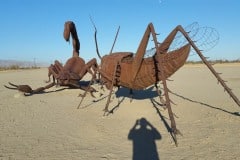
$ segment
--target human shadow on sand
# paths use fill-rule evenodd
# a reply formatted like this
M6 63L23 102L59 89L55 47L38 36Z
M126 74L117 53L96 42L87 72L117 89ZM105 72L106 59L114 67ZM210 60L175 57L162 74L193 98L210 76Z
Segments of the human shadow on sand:
M136 120L136 122L129 132L128 137L129 140L133 141L133 154L132 159L135 160L158 160L160 159L158 154L157 147L155 140L159 140L162 138L161 135L156 128L153 127L145 118L141 118L141 119Z

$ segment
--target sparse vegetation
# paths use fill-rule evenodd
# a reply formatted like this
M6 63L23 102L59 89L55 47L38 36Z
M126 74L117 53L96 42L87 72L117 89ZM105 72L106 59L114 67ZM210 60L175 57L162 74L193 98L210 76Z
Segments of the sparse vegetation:
M44 62L39 62L37 63L35 59L34 59L33 63L32 61L14 60L4 60L0 59L0 71L7 70L11 70L28 69L38 69L42 67L46 67L50 65L49 64Z
M207 61L213 64L217 64L232 63L240 63L240 59L235 59L237 60L209 60ZM201 64L204 62L200 61L187 61L186 64Z
M35 66L23 67L17 64L12 64L14 65L4 66L0 66L0 71L8 70L12 70L27 69L38 69L42 67ZM210 63L215 64L233 63L240 63L240 59L232 60L225 60L219 59L221 60L209 60ZM184 64L201 64L204 62L200 61L188 61Z
M0 66L0 71L8 70L12 70L25 69L37 69L41 68L36 66L26 67L22 67L18 65L14 64L15 65L5 66Z

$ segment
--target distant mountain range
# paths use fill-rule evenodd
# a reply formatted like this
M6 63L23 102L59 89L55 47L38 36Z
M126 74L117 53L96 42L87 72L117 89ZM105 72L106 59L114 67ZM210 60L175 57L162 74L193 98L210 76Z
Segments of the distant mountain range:
M9 67L15 65L19 66L20 67L26 68L31 67L47 67L51 64L44 62L36 62L38 63L31 61L27 61L11 60L1 60L0 58L0 67Z

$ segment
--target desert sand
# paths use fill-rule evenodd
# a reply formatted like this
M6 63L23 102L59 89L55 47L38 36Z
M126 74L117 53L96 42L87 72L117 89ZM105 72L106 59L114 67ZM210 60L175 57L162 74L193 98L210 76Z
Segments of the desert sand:
M178 141L178 147L175 146L174 142L165 125L164 120L169 124L168 113L160 106L154 106L154 101L159 102L155 89L151 87L142 91L134 91L134 101L130 102L127 89L121 89L112 96L111 108L115 108L114 113L107 116L103 116L103 109L106 103L108 91L102 91L96 83L93 87L100 91L95 94L96 98L91 97L89 93L83 101L81 109L76 109L81 99L78 95L84 91L76 89L65 89L62 87L53 87L44 93L25 97L23 94L17 91L6 89L3 85L8 83L9 81L18 84L28 84L35 88L46 85L44 80L47 80L47 68L32 70L0 71L0 160L27 160L31 159L38 160L70 160L132 160L144 159L142 157L152 157L147 159L195 160L196 159L226 160L240 159L240 116L236 115L235 112L240 112L240 108L229 96L217 82L217 81L205 65L185 65L170 78L172 81L168 81L168 87L173 93L169 93L171 100L177 105L172 105L177 127L183 135L177 135ZM217 64L213 66L217 71L222 73L221 77L228 82L227 84L231 88L238 98L240 98L240 64ZM83 80L87 81L91 78L87 74ZM100 93L105 94L100 98ZM147 128L143 127L147 124ZM139 124L142 126L141 130Z

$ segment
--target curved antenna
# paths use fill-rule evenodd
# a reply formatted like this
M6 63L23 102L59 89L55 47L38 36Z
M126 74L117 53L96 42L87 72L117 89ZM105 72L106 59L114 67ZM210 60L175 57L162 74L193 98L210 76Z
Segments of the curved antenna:
M97 54L99 58L99 59L103 59L102 58L99 52L97 40L97 29L94 22L93 21L91 16L89 16L90 20L94 27L95 31L94 35L96 50Z
M90 20L94 27L95 31L94 35L96 50L97 54L100 59L102 59L102 58L99 52L97 40L97 29L94 22L93 21L92 17L90 16L89 15ZM117 39L120 28L120 27L119 25L117 32L115 36L114 41L109 54L113 53L112 52Z
M109 54L111 54L113 50L117 37L120 29L120 26L119 26L116 34L115 37L112 47Z

